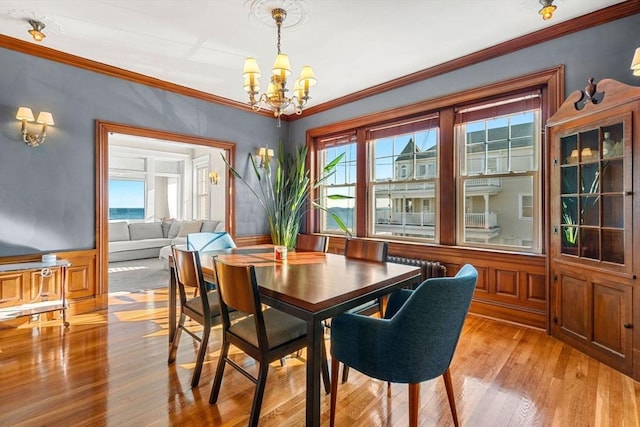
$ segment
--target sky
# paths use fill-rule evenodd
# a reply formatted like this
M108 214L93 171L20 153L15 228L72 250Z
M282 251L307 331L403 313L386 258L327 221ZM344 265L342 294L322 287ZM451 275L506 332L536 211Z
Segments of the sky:
M142 181L111 179L109 181L109 208L144 208L145 183Z

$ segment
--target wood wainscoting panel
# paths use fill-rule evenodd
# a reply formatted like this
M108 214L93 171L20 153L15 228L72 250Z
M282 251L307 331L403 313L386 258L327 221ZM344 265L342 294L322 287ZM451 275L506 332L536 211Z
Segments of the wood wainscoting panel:
M23 297L24 295L26 281L23 272L8 272L0 275L0 308L5 307L10 307L24 303Z
M494 269L495 273L495 293L498 295L504 296L512 298L519 298L519 294L518 272L512 270L500 269L496 268L498 269Z
M97 287L96 266L96 250L86 250L84 251L78 251L58 253L58 257L66 259L70 261L71 265L67 270L67 279L66 296L69 303L69 313L73 314L90 312L100 308L104 308L97 299L96 291Z
M541 274L527 273L526 276L526 298L530 301L537 302L543 304L546 302L546 276Z

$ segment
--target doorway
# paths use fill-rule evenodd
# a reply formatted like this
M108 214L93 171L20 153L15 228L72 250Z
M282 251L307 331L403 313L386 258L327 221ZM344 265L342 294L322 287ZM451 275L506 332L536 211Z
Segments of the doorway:
M109 264L109 224L115 222L130 224L168 221L170 219L185 220L202 219L219 221L224 229L234 236L235 226L233 219L232 184L229 173L222 160L221 153L233 165L236 144L216 140L113 123L97 122L96 239L98 255L96 265L96 300L106 307L107 295L110 291L109 270L127 278L146 278L150 281L168 280L168 271L156 271L161 264L159 258L146 255L138 261ZM123 291L121 279L117 284L114 279L115 291ZM210 171L216 175L216 183L209 175ZM151 283L145 286L159 286Z

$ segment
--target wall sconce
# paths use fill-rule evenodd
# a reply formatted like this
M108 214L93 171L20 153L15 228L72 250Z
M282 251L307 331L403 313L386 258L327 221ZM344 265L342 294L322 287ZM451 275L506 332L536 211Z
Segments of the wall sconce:
M273 149L268 149L264 147L260 147L258 153L258 157L260 157L261 161L259 165L259 167L264 168L266 164L270 163L270 159L274 156L274 152Z
M636 76L640 76L640 47L636 48L635 53L632 60L631 67L630 67L633 71L633 75Z
M211 185L218 185L219 181L219 174L216 172L210 172L209 175L209 177Z
M17 119L22 121L21 132L23 140L26 144L32 147L37 147L45 142L47 135L47 126L54 126L54 121L51 113L43 111L38 114L37 123L42 123L42 129L40 135L32 133L27 130L26 123L34 121L34 117L30 108L24 107L19 107L16 117Z

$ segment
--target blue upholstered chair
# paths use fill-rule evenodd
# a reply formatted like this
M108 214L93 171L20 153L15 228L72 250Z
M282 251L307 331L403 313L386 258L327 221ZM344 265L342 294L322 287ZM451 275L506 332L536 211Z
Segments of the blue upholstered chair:
M224 249L235 248L236 246L231 236L226 232L201 232L199 233L189 233L187 236L187 249L200 252L204 252Z
M399 290L389 297L385 318L381 319L349 313L342 314L333 318L331 329L331 344L332 364L330 425L334 426L338 380L338 367L341 362L371 377L390 382L409 384L409 402L410 426L418 426L419 390L420 383L442 375L444 380L454 423L457 427L458 422L449 368L474 291L477 279L477 270L467 263L455 277L429 278L414 290Z

